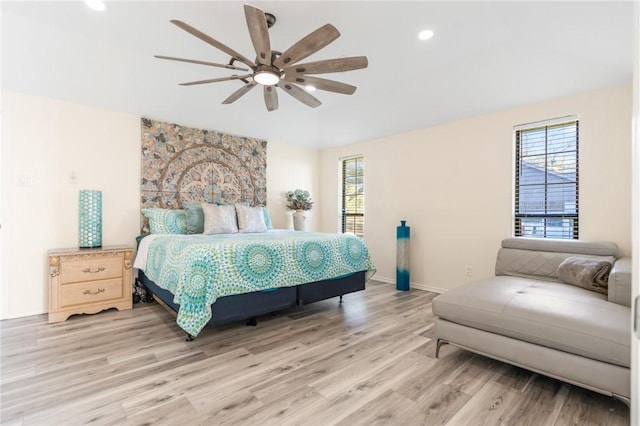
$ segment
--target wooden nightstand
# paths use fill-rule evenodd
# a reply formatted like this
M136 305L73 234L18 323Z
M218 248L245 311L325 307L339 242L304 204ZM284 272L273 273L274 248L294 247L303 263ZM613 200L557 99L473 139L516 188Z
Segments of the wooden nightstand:
M132 309L132 248L125 246L112 246L93 249L56 249L48 251L49 265L49 310L48 319L49 323L64 321L72 314L93 314L109 308L116 308L120 310Z

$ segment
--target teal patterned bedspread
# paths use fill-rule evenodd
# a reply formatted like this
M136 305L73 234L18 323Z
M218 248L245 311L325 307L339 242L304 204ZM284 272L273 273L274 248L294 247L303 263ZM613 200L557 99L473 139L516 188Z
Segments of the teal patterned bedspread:
M180 305L176 323L189 334L196 336L211 318L211 304L219 297L289 286L336 278L360 271L367 271L366 280L375 273L375 268L366 246L361 239L353 235L286 231L270 231L266 233L251 234L193 235L158 235L149 243L147 261L144 271L148 278L174 295L174 302Z

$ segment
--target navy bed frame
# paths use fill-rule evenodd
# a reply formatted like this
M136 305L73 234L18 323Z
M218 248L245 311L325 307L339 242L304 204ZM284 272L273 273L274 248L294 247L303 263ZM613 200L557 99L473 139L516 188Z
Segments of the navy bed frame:
M220 297L211 306L212 317L207 324L213 326L244 320L249 320L248 325L255 325L257 316L279 311L297 305L303 305L339 296L341 304L343 295L365 289L365 271L360 271L347 276L330 280L320 281L288 287L282 287L270 290ZM179 305L173 302L173 294L157 285L146 276L143 271L139 270L138 281L151 293L174 311L178 311ZM194 337L189 335L187 339L191 341Z

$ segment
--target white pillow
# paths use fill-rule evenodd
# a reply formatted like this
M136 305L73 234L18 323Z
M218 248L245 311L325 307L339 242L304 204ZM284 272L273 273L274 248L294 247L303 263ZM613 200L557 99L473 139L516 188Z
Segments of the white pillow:
M238 227L236 219L236 210L234 205L217 205L205 203L202 206L204 217L204 229L203 234L219 234L238 233Z
M235 205L237 214L239 233L251 233L266 232L267 230L262 207L251 207L239 204Z

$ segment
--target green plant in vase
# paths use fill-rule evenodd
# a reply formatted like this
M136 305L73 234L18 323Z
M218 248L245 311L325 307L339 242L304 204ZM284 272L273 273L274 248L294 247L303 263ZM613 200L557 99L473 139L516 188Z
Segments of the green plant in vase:
M293 214L294 229L297 231L305 231L305 222L306 218L304 211L312 210L313 202L309 192L301 189L296 189L296 190L287 192L286 196L287 200L287 207L295 212Z

